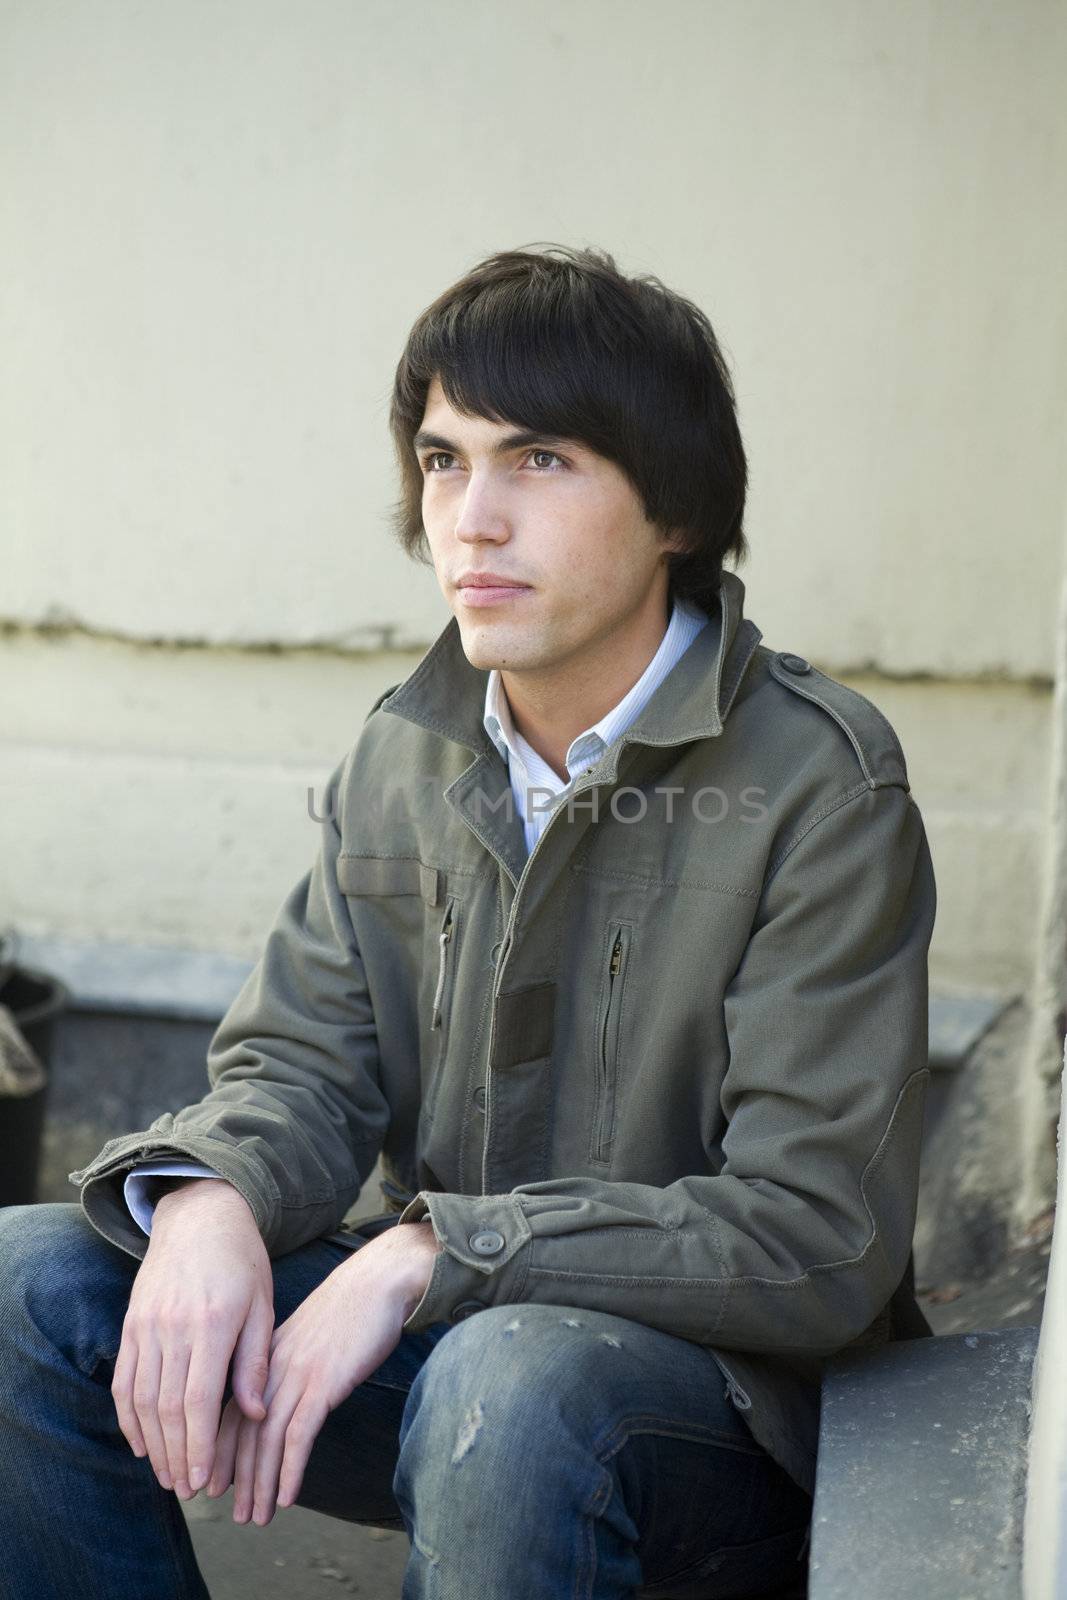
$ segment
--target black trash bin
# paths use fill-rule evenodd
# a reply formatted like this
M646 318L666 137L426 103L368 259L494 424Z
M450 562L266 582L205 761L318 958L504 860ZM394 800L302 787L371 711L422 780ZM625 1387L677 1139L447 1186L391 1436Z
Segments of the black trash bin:
M45 973L15 964L4 941L0 941L0 1005L10 1012L18 1034L33 1053L21 1063L10 1061L0 1086L0 1205L31 1204L36 1200L55 1020L69 1003L69 992L61 981ZM34 1057L44 1072L34 1071Z

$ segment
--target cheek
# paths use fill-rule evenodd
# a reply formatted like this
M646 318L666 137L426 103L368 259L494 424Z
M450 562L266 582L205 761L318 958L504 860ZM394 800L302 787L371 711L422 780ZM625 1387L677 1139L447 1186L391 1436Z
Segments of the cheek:
M597 533L587 528L580 539L576 540L564 562L564 567L575 591L589 598L599 610L602 606L606 597L623 592L627 586L626 565L617 541L613 539L609 529L600 529Z
M441 496L437 495L424 495L422 505L422 518L427 544L436 568L440 568L441 560L447 553L452 543L451 531L454 525L454 517L449 518Z
M594 498L585 497L559 509L556 515L541 519L536 539L544 570L565 573L570 586L580 586L583 592L601 593L605 590L614 591L619 585L619 565L620 543L609 509Z

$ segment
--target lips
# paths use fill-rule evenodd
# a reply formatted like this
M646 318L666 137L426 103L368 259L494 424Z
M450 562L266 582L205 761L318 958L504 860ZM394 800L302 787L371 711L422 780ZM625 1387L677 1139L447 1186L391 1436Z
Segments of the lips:
M530 584L520 584L517 578L499 578L493 573L478 573L477 578L461 578L456 586L460 589L530 589Z
M457 595L459 604L468 609L479 609L508 604L533 591L532 586L490 574L481 573L459 580L457 584Z

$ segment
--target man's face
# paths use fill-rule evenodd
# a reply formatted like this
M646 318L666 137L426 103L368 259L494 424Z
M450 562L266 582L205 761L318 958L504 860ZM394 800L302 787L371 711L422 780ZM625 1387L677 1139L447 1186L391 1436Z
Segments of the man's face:
M518 672L554 669L599 646L620 628L640 627L643 619L666 616L668 543L645 517L637 494L621 469L589 448L571 441L524 434L511 424L463 416L452 408L435 376L415 444L423 476L422 511L428 542L441 591L457 619L465 653L473 666ZM464 579L489 572L514 586L479 590Z

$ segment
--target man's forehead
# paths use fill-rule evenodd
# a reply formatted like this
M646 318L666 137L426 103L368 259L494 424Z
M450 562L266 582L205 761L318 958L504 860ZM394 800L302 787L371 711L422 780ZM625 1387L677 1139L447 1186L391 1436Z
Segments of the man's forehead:
M467 414L454 409L447 397L438 377L435 376L428 390L421 425L422 430L451 428L455 431L464 430L470 433L483 432L489 436L518 426L505 420Z
M550 430L533 430L505 419L494 419L458 412L451 405L441 389L434 390L431 385L420 426L414 440L415 447L431 446L444 449L462 441L471 444L480 444L500 452L537 443L566 445L575 450L584 448L580 442Z

